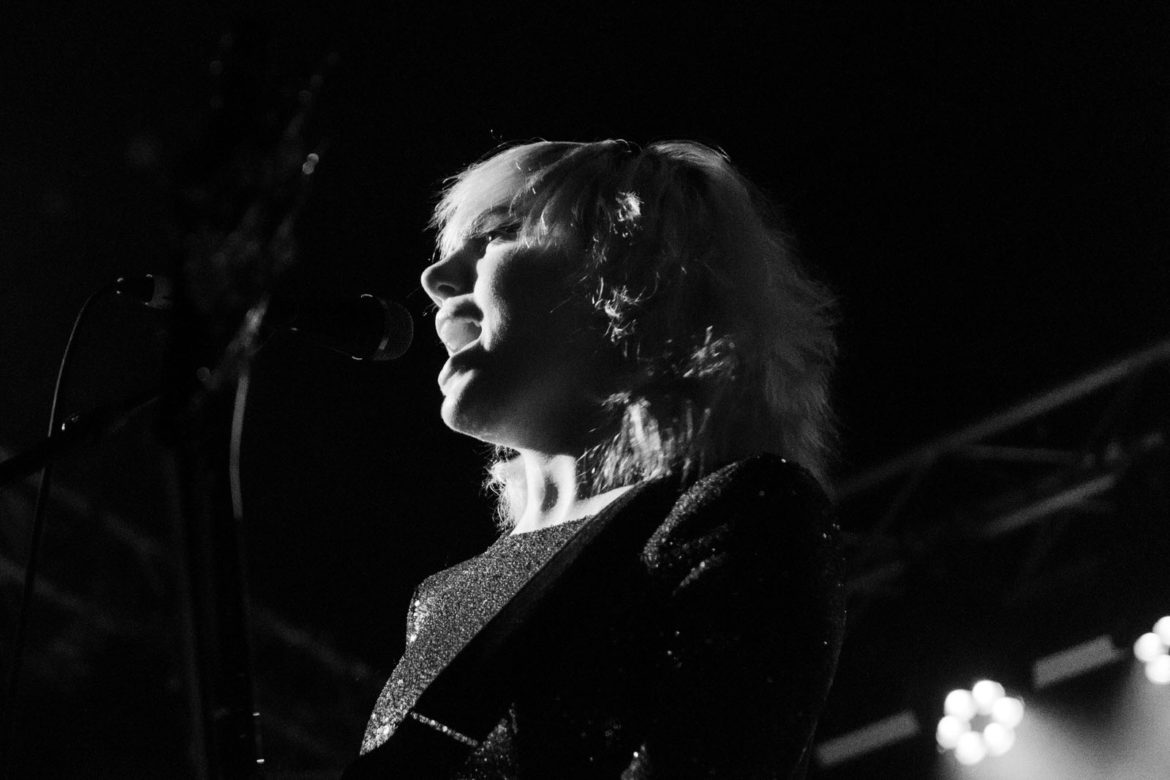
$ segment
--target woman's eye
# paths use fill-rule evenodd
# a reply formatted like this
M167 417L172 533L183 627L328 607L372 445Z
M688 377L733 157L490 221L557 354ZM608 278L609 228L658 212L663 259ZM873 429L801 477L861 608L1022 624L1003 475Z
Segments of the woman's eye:
M518 234L519 230L519 225L503 225L484 232L483 239L489 243L496 241L505 241L514 240Z

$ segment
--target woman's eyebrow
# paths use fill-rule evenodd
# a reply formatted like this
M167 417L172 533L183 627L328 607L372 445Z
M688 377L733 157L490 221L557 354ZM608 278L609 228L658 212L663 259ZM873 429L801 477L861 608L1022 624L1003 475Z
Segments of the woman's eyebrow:
M480 213L471 223L467 231L467 235L475 235L484 229L485 226L494 222L504 221L501 218L511 219L513 217L510 207L503 205L499 205Z

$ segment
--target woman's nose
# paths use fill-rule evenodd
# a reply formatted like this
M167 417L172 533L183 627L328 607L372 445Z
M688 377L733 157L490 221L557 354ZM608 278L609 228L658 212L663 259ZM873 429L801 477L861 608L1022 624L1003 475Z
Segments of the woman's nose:
M474 263L468 261L467 250L462 250L438 261L427 267L421 275L421 283L428 296L439 306L448 298L470 292L474 284Z

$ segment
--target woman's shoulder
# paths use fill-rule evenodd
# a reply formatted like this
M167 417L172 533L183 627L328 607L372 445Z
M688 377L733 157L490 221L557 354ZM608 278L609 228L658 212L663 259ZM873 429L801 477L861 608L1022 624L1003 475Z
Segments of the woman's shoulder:
M682 493L667 516L650 537L643 551L643 560L653 569L697 566L718 558L786 560L807 556L821 560L838 552L838 531L831 502L812 475L799 465L776 455L764 453L730 463L698 480Z
M770 453L762 453L728 464L698 480L681 495L673 514L684 515L694 514L715 506L727 507L739 503L755 504L780 502L818 512L827 510L829 503L824 492L811 474L797 463Z

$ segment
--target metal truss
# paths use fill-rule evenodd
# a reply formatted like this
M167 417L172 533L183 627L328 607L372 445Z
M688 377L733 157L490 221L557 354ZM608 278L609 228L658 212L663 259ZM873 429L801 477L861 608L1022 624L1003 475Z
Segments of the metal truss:
M79 539L79 543L56 551L57 560L47 560L36 585L34 617L40 639L28 647L22 691L28 696L37 696L42 687L75 678L82 686L93 674L117 674L120 669L93 667L89 658L114 641L131 642L179 676L178 624L171 620L178 597L174 541L150 531L130 517L95 506L85 496L58 480L51 495L51 521L61 534ZM369 664L338 649L308 626L299 625L253 599L250 610L256 653L267 661L256 677L263 710L261 724L265 737L283 746L286 760L291 752L301 764L336 767L350 754L382 675ZM27 521L32 515L33 490L26 484L0 493L0 605L7 621L14 612L24 573L23 554L27 547ZM328 695L307 694L305 688L327 691ZM0 447L0 460L9 455Z
M849 555L851 619L856 619L870 602L901 593L907 567L947 548L1013 543L1012 570L1005 575L1002 565L993 585L1000 600L1012 600L1049 585L1046 578L1077 576L1101 550L1077 549L1066 541L1086 519L1117 521L1120 503L1133 504L1122 483L1165 492L1170 479L1164 468L1170 429L1170 345L1169 339L1128 356L840 482L835 488Z

